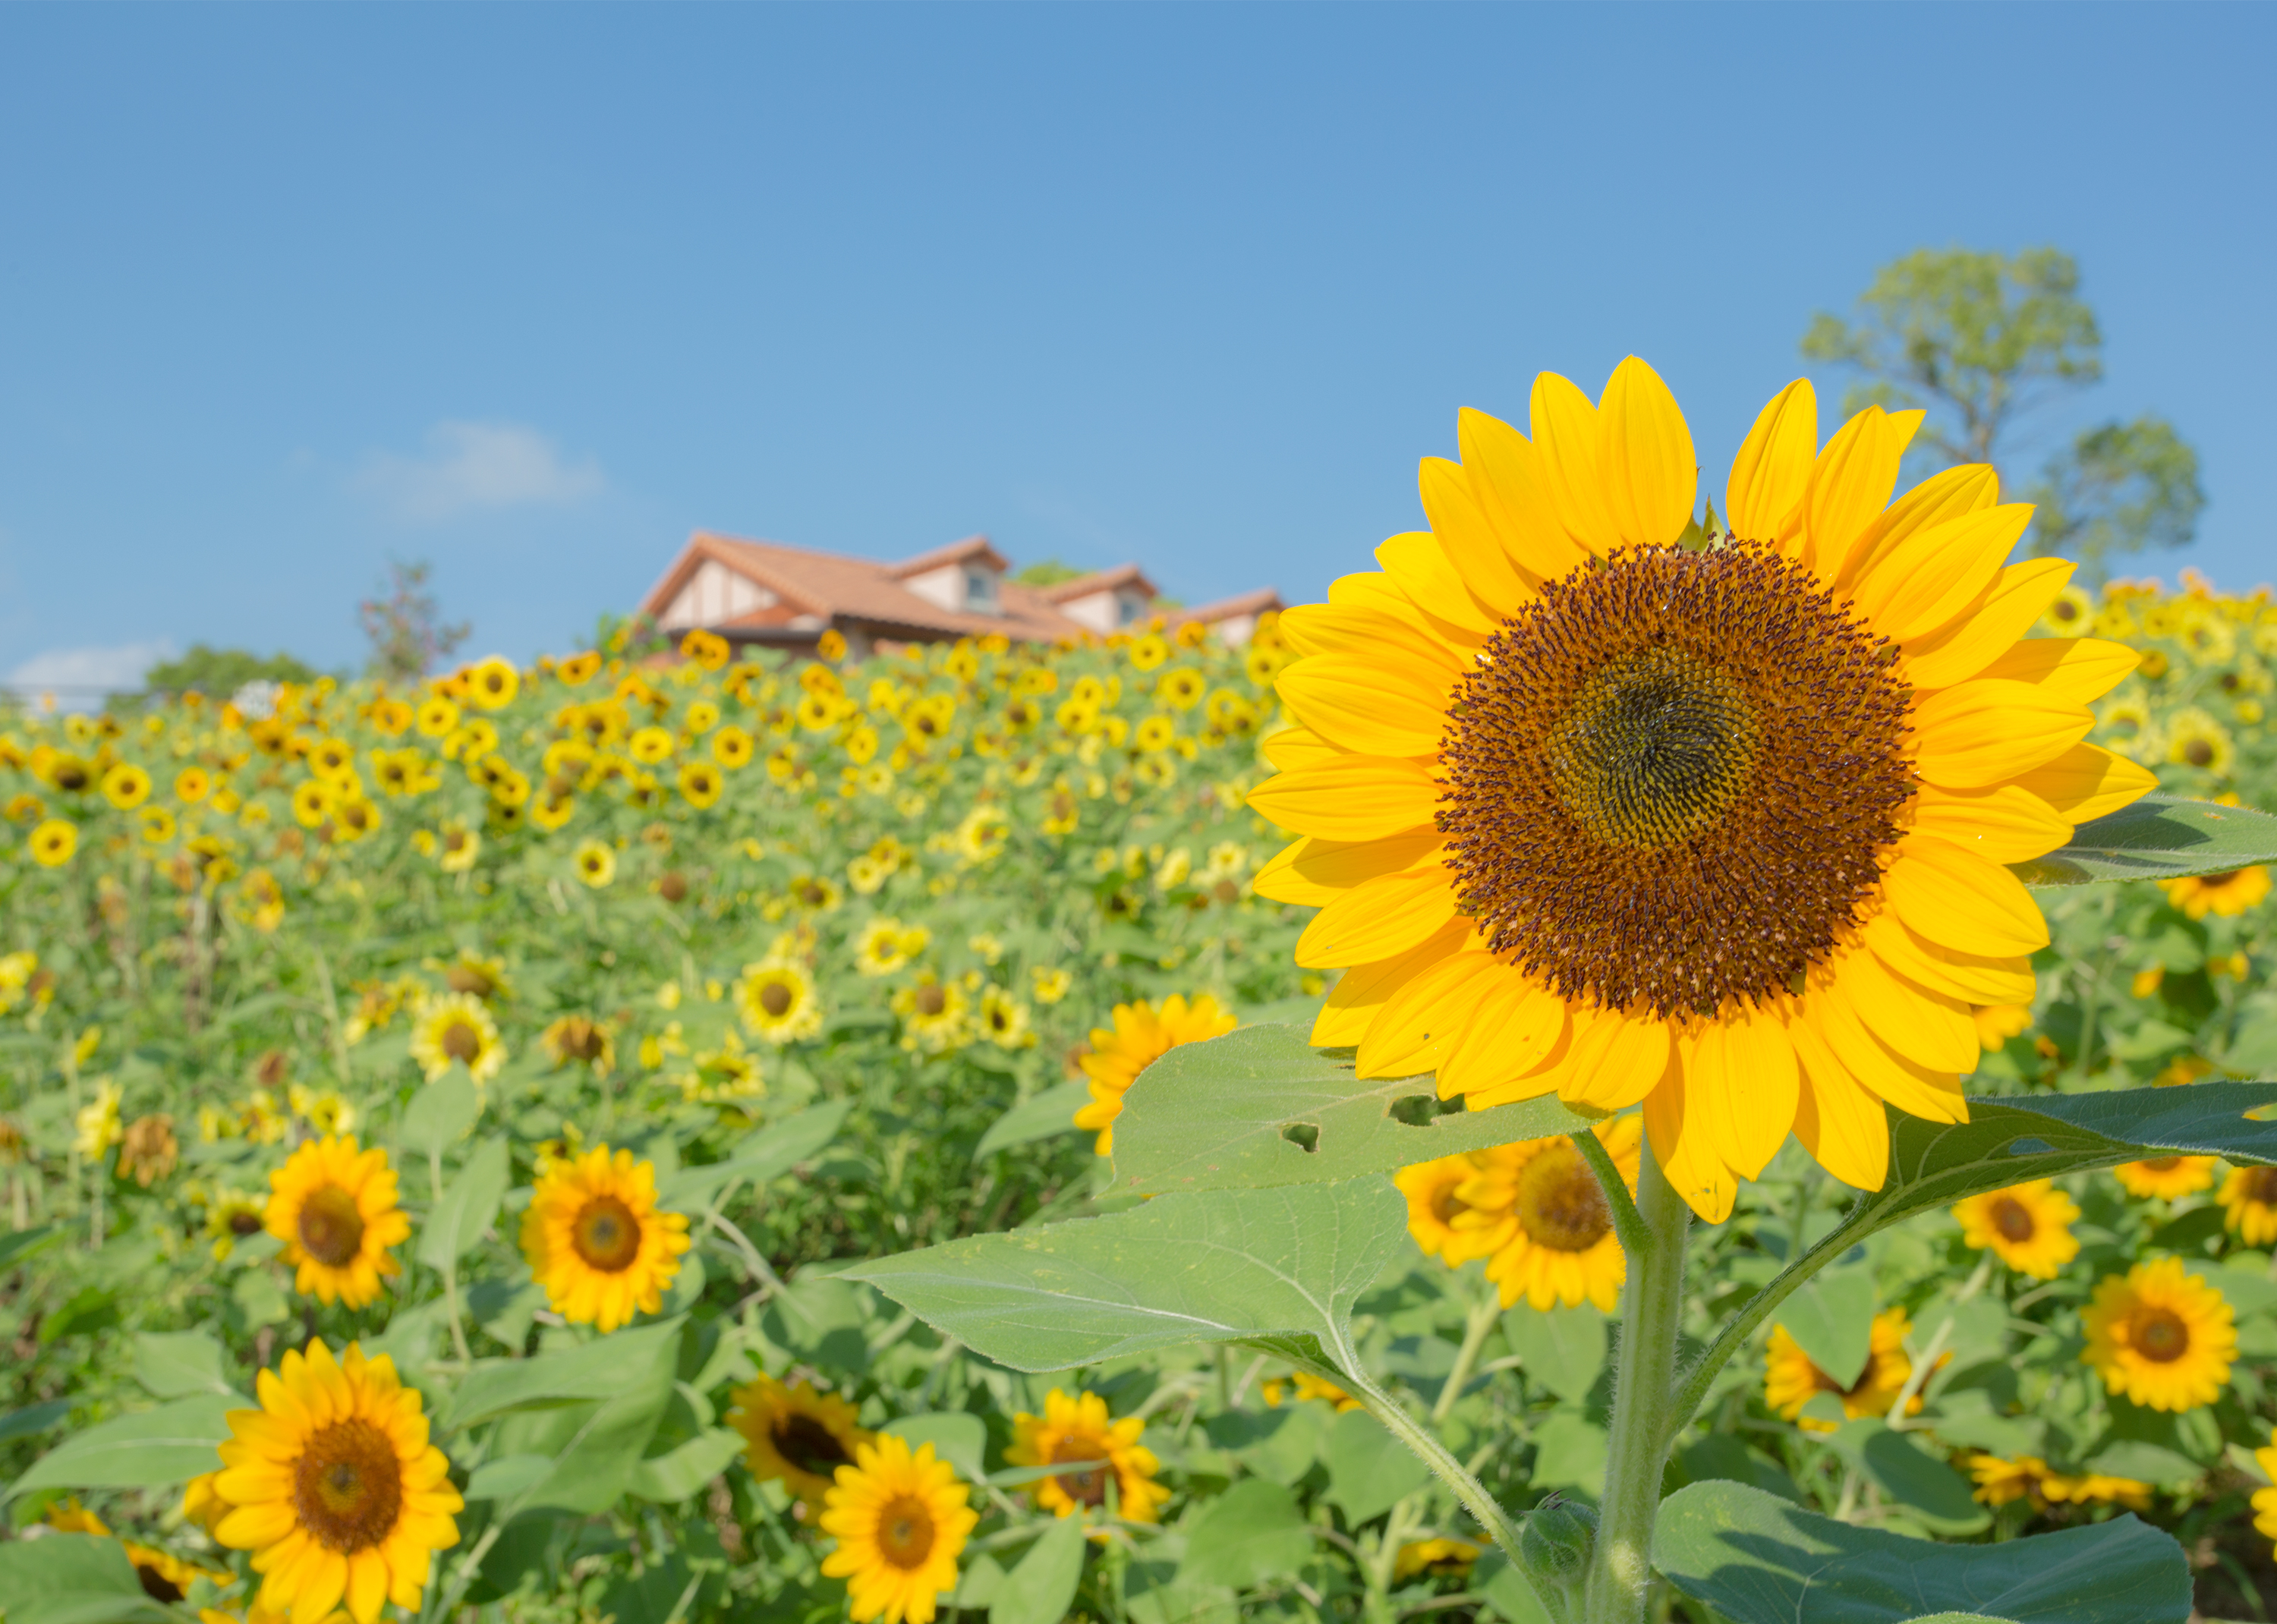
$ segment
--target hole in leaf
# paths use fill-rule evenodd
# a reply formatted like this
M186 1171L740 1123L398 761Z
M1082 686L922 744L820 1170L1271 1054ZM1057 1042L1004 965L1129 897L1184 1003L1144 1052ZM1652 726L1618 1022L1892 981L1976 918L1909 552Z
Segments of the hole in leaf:
M1412 1127L1426 1127L1441 1116L1462 1110L1464 1106L1460 1099L1443 1101L1430 1094L1419 1094L1405 1097L1392 1102L1387 1113L1397 1120Z
M1316 1151L1320 1131L1317 1125L1305 1122L1293 1122L1284 1126L1281 1136L1285 1140L1298 1146L1308 1154Z
M2006 1148L2005 1154L2014 1157L2032 1156L2051 1154L2054 1148L2044 1140L2032 1137L2022 1137L2013 1142Z

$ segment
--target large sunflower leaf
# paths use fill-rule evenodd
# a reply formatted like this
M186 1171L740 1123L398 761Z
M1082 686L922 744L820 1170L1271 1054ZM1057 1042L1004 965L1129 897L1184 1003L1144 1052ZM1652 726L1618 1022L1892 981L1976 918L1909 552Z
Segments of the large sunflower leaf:
M155 1602L144 1592L135 1569L119 1541L74 1533L0 1543L0 1597L4 1597L8 1624L171 1624L181 1616Z
M217 1445L231 1436L226 1413L248 1407L250 1401L238 1395L213 1393L185 1398L148 1411L118 1417L74 1434L38 1461L6 1491L8 1498L43 1487L154 1487L177 1484L218 1468Z
M1385 1180L1367 1179L1340 1184L1172 1194L1121 1213L963 1240L857 1264L835 1278L866 1281L940 1330L1000 1364L1031 1372L1062 1370L1156 1348L1206 1341L1270 1341L1311 1361L1351 1369L1348 1324L1354 1302L1408 1247L1405 1202Z
M2012 868L2030 886L2056 886L2131 879L2162 879L2228 871L2256 864L2277 862L2277 816L2254 809L2151 794L2123 808L2077 826L2067 846Z
M621 1331L584 1344L529 1357L476 1360L435 1417L438 1430L447 1435L515 1411L547 1408L612 1397L626 1387L629 1373L643 1368L661 1345L678 1339L683 1321L675 1317Z
M659 1201L667 1207L689 1208L706 1201L730 1180L743 1180L760 1187L801 1163L812 1159L835 1138L851 1108L851 1101L832 1101L783 1117L742 1139L720 1162L682 1167L660 1188Z
M1891 1624L1951 1613L2034 1624L2182 1624L2191 1612L2191 1575L2182 1551L2171 1537L2128 1515L2086 1527L1980 1546L1938 1544L1832 1521L1751 1486L1713 1480L1684 1487L1661 1503L1653 1540L1654 1564L1681 1590L1740 1624Z
M1589 1122L1551 1097L1478 1111L1438 1114L1434 1081L1428 1075L1390 1081L1359 1081L1352 1059L1311 1047L1300 1028L1263 1024L1172 1049L1147 1068L1126 1093L1115 1127L1116 1190L1125 1193L1268 1188L1343 1180L1471 1150L1580 1131Z

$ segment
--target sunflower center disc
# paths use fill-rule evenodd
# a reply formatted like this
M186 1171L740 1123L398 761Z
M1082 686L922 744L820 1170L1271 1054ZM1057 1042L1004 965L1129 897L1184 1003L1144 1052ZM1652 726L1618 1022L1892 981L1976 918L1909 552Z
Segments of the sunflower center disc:
M313 1258L328 1267L339 1268L352 1260L360 1251L365 1226L355 1197L339 1187L327 1184L310 1192L302 1203L296 1228L301 1246Z
M918 1498L904 1494L892 1498L880 1511L877 1526L877 1544L881 1555L891 1564L905 1570L914 1570L923 1566L931 1553L934 1541L934 1525L927 1506Z
M1995 1229L2008 1242L2020 1244L2032 1239L2037 1227L2031 1214L2015 1198L2004 1196L1992 1203L1991 1217Z
M946 992L938 985L929 984L918 989L915 1001L918 1013L924 1015L937 1017L942 1013L947 1005Z
M580 1256L594 1269L606 1272L619 1272L632 1264L641 1247L641 1229L638 1220L626 1203L612 1195L590 1199L578 1211L573 1224L573 1243Z
M440 1046L446 1054L461 1062L470 1062L479 1055L482 1045L480 1035L471 1024L462 1021L451 1024L444 1033Z
M1703 553L1657 548L1620 552L1553 583L1490 638L1456 694L1441 751L1449 785L1439 814L1460 907L1486 934L1490 950L1565 997L1663 1018L1776 997L1832 951L1881 881L1877 854L1900 836L1895 816L1914 791L1904 755L1912 690L1890 675L1888 649L1803 568L1743 542Z
M2190 1339L2188 1327L2176 1314L2162 1308L2139 1310L2135 1317L2130 1339L2136 1351L2155 1362L2167 1363L2180 1358L2189 1350Z
M759 993L759 1004L769 1016L779 1019L788 1012L792 1003L791 989L779 982L766 984Z
M294 1468L294 1504L298 1520L319 1543L336 1552L351 1553L381 1543L395 1526L402 1500L401 1468L391 1441L367 1420L351 1418L329 1425L312 1435Z
M1598 1243L1611 1228L1611 1214L1595 1175L1579 1154L1568 1145L1558 1144L1539 1153L1527 1163L1518 1178L1515 1210L1519 1224L1534 1241L1550 1248L1569 1252L1586 1251Z
M145 1563L138 1563L135 1567L136 1577L143 1592L153 1599L164 1604L171 1604L182 1600L186 1593L171 1578L154 1566Z
M2266 1206L2277 1205L2277 1166L2265 1166L2253 1169L2249 1172L2245 1184L2245 1194L2249 1201Z
M1070 1499L1087 1506L1103 1506L1106 1496L1106 1467L1096 1464L1087 1470L1057 1475L1054 1480ZM1069 1438L1055 1445L1050 1459L1055 1465L1065 1461L1097 1461L1104 1452L1096 1440Z
M2138 1164L2139 1167L2145 1171L2156 1173L2163 1173L2174 1171L2180 1165L2182 1158L2178 1156L2166 1157L2148 1158Z
M804 1414L792 1414L781 1417L770 1430L775 1451L800 1470L819 1477L830 1477L838 1465L852 1463L842 1442L819 1420Z

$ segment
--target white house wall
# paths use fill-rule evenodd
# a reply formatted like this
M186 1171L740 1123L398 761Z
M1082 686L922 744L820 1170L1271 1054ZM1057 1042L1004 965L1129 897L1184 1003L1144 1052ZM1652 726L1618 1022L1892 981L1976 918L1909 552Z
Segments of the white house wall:
M718 626L755 611L773 606L778 601L776 595L712 558L705 558L659 617L659 626L667 629Z

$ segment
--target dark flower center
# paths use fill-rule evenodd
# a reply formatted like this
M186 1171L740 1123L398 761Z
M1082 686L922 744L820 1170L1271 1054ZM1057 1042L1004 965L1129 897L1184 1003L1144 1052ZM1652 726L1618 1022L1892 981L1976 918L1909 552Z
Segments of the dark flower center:
M2136 1350L2146 1358L2161 1364L2174 1362L2189 1351L2190 1341L2189 1328L2180 1317L2167 1309L2138 1309L2132 1318L2130 1340Z
M440 1047L446 1055L456 1060L469 1063L480 1054L482 1047L481 1035L472 1024L462 1021L454 1022L446 1027L441 1040Z
M921 1567L931 1554L935 1542L935 1528L929 1510L923 1501L913 1496L903 1494L888 1500L879 1514L875 1535L880 1552L887 1562L908 1572Z
M356 1199L344 1188L328 1184L313 1190L304 1200L298 1218L297 1231L301 1247L312 1257L327 1267L342 1268L359 1253L365 1226Z
M2037 1225L2030 1211L2014 1197L2001 1196L1991 1204L1991 1216L1993 1226L2005 1241L2020 1245L2032 1239L2037 1232Z
M1055 1475L1053 1480L1070 1499L1085 1506L1103 1506L1106 1497L1107 1466L1100 1461L1105 1453L1101 1440L1095 1438L1064 1438L1055 1445L1051 1456L1051 1463L1089 1461L1093 1463L1088 1469Z
M763 1010L772 1018L780 1019L790 1009L794 1000L792 990L781 981L769 983L761 989L758 1000Z
M642 1238L640 1223L625 1202L613 1195L601 1195L590 1200L578 1210L572 1226L573 1245L583 1261L602 1272L618 1273L630 1265L639 1254Z
M851 1463L851 1458L841 1438L819 1420L807 1414L795 1412L779 1416L770 1429L771 1440L778 1454L800 1471L822 1478L829 1478L839 1465Z
M1595 1246L1611 1228L1611 1213L1593 1172L1571 1144L1559 1143L1532 1157L1519 1175L1515 1209L1521 1228L1538 1244L1560 1251L1580 1252Z
M394 1529L402 1503L401 1468L390 1440L369 1421L354 1417L332 1423L314 1434L294 1468L294 1502L297 1519L317 1542L332 1551L347 1555L379 1544Z

